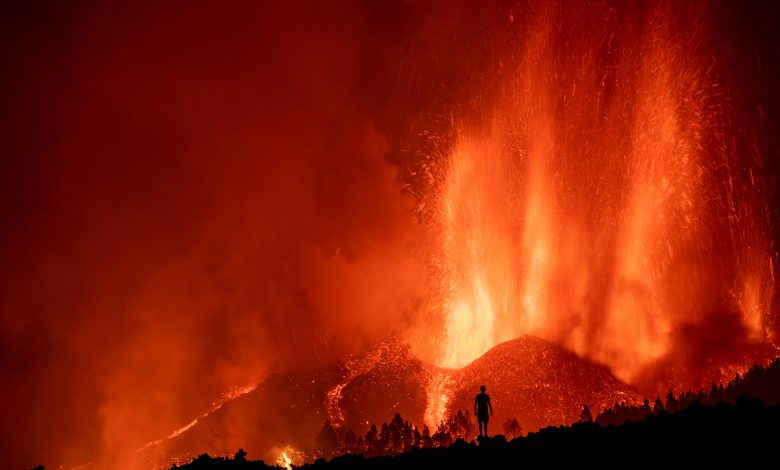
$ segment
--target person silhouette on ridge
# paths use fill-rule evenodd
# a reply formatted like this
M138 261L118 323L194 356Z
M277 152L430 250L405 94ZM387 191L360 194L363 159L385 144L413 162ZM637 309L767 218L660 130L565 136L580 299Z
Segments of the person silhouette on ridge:
M483 425L484 427L484 436L487 437L488 433L488 419L489 421L488 409L491 417L493 413L492 407L489 396L485 392L486 388L483 384L480 388L481 392L475 396L474 409L475 415L477 416L480 436L483 436Z

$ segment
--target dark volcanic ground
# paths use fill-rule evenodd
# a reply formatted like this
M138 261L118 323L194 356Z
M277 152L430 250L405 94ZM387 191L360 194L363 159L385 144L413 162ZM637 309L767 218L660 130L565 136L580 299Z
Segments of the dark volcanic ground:
M642 397L627 385L619 381L606 369L550 343L531 336L525 336L497 346L463 369L446 371L423 363L413 355L408 345L396 340L387 341L375 349L324 369L302 372L272 374L253 391L229 402L174 438L166 440L146 451L152 463L161 466L169 465L174 457L181 463L205 452L215 455L232 455L240 447L252 455L272 463L287 444L299 449L316 448L314 439L326 418L345 430L351 427L358 433L364 433L372 423L378 426L399 412L406 420L423 427L430 396L439 407L439 413L427 415L438 419L460 409L473 410L473 399L482 383L487 386L495 411L491 424L491 433L503 433L502 424L507 417L518 417L524 434L549 425L567 424L576 421L584 403L590 404L594 416L604 407L619 401L638 402ZM438 391L429 395L429 389Z
M481 384L485 384L495 412L490 424L489 433L504 433L502 426L506 418L517 417L524 434L550 425L569 424L578 420L584 403L588 403L594 416L605 408L617 402L638 403L644 398L629 386L615 378L608 369L581 358L575 354L543 340L528 335L500 344L455 374L454 394L449 411L473 409L473 402Z

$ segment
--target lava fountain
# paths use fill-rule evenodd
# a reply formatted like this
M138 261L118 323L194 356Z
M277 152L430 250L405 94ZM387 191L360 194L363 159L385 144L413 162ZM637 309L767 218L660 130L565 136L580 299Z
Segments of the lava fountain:
M737 110L729 89L730 71L718 66L714 13L704 4L683 11L667 5L613 9L563 3L530 7L507 18L507 35L497 35L488 53L495 65L479 72L498 85L492 90L472 90L482 103L452 114L451 144L436 158L440 181L431 189L440 236L436 257L441 275L436 296L444 318L438 365L451 368L464 366L500 342L526 334L542 337L611 367L618 377L630 383L675 347L675 332L689 324L704 328L724 317L736 317L747 342L771 342L768 324L775 286L770 222L767 215L766 184L760 177L763 156L743 136L739 126L756 127Z

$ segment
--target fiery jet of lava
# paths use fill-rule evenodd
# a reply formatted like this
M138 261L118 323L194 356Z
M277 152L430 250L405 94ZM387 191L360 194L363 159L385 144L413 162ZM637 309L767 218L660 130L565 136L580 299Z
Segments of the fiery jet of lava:
M481 106L454 116L454 141L441 159L443 182L439 185L436 215L440 229L441 303L445 312L443 342L438 361L441 366L460 368L498 343L528 333L557 342L607 365L628 382L673 349L676 332L686 324L707 328L724 315L737 317L750 341L768 341L767 320L775 285L770 229L763 215L767 206L759 177L762 157L749 150L730 121L733 106L722 87L730 72L716 69L704 38L713 34L706 7L688 17L662 5L643 12L625 11L618 22L613 12L553 5L536 12L492 54L501 65L492 71L501 87Z

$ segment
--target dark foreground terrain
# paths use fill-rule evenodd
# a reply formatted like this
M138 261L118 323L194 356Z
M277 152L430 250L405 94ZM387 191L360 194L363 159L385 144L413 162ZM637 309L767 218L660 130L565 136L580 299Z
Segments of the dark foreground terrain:
M705 406L697 401L674 413L662 412L656 416L651 415L642 421L606 426L588 422L565 427L551 427L508 442L501 435L477 443L459 440L449 447L421 449L393 456L366 458L360 455L346 455L305 465L299 468L355 469L460 468L492 468L557 467L569 464L614 467L678 466L685 463L702 469L703 465L721 467L731 461L740 468L763 462L776 462L780 440L780 405L764 406L763 401L740 396L733 405L725 402ZM190 470L201 469L256 469L275 468L260 461L250 461L241 455L231 459L210 457L204 454L194 461L179 468Z
M372 423L380 424L398 413L412 423L422 425L428 397L426 389L440 371L416 358L408 345L397 340L390 340L362 354L319 370L273 374L251 392L227 403L220 409L199 420L191 429L148 449L149 454L196 456L206 449L221 455L231 455L242 446L255 458L275 458L275 450L290 445L296 448L313 448L318 445L314 439L324 420L337 418L341 427L364 436ZM617 379L606 369L553 344L531 336L524 336L495 347L463 369L449 372L441 384L453 395L444 417L472 408L474 396L483 382L487 384L497 410L493 420L497 432L506 418L518 418L526 432L557 424L576 422L584 402L597 411L616 403L641 404L642 395ZM296 418L292 423L288 418L292 413Z

